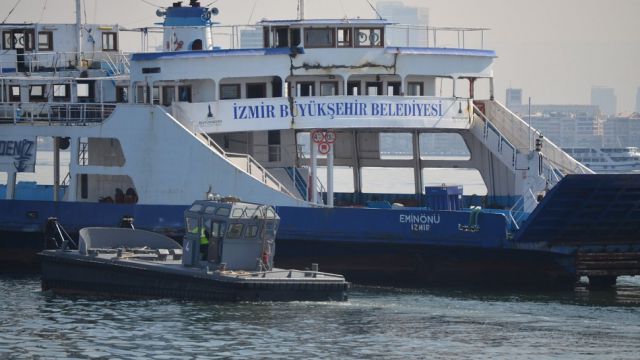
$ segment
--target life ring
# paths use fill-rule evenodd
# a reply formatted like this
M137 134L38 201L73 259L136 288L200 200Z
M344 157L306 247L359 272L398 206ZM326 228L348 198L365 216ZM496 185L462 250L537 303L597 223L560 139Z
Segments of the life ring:
M203 21L207 21L210 20L211 16L211 13L208 11L206 11L202 13L201 18Z
M363 32L359 32L358 37L359 43L362 44L367 41L368 36L367 35L367 34Z

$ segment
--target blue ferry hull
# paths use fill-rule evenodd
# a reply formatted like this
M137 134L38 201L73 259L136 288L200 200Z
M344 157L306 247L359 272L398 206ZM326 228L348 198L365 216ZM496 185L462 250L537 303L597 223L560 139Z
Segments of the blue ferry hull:
M278 233L275 263L278 267L304 268L318 262L322 270L344 274L351 281L373 284L406 285L450 284L507 285L572 283L575 279L571 267L571 258L561 254L504 249L507 239L506 219L502 215L483 213L478 217L478 231L462 231L459 226L469 225L470 212L430 211L419 208L395 209L277 207L282 220ZM75 237L80 228L88 226L117 226L123 217L133 216L137 228L163 233L179 240L183 234L183 213L187 206L102 204L11 200L0 200L0 263L4 269L38 269L36 253L45 248L44 225L48 217L57 217L67 231Z

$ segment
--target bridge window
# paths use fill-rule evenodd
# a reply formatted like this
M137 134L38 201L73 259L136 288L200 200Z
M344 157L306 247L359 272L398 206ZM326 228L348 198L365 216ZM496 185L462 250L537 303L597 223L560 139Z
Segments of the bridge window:
M18 49L33 50L34 46L34 30L15 29L13 30L9 30L3 31L3 49Z
M330 28L325 28L321 29L317 28L305 28L305 47L310 48L323 48L334 47L334 29Z
M340 28L338 29L337 30L337 46L340 47L352 47L352 29L350 28Z
M38 50L45 51L49 51L53 50L53 32L49 31L42 31L38 32Z
M234 223L236 224L231 224L228 231L227 236L229 239L234 238L238 238L241 236L243 228L243 224L239 223Z
M221 84L220 87L220 99L222 100L233 99L237 99L241 98L241 91L240 84Z
M379 158L385 160L402 160L413 159L413 137L411 133L379 133Z
M383 33L382 28L361 28L357 29L357 33L355 41L357 47L382 47L384 43L383 40Z
M117 51L118 49L117 38L117 33L113 32L103 32L102 35L102 50L105 51Z

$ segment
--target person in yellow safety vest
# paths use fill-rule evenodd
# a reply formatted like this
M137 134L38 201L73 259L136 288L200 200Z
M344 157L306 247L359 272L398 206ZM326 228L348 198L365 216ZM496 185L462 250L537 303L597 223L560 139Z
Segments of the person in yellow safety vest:
M201 230L200 237L200 251L201 259L203 260L207 260L209 244L208 233L205 228L204 226Z

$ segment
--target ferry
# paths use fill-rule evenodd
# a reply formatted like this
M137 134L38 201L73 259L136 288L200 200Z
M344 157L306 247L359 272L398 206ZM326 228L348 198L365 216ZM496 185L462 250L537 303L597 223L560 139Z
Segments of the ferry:
M183 211L206 191L251 202L274 204L281 219L276 266L296 268L319 262L325 271L344 274L350 282L399 285L462 284L572 286L580 276L588 276L592 285L614 285L618 276L640 274L637 259L640 255L640 174L595 174L494 99L493 63L497 54L483 46L486 29L405 27L380 18L306 19L302 2L297 20L263 20L252 26L222 26L212 21L219 11L192 0L187 6L178 1L156 13L162 20L161 27L140 29L141 44L148 45L153 34L162 35L161 49L124 54L118 45L125 29L115 25L84 25L79 14L75 25L0 25L3 36L0 117L0 170L7 174L5 197L0 203L0 264L35 263L35 254L46 246L43 231L48 217L57 217L72 234L87 226L112 226L133 217L137 227L180 239L184 234ZM425 174L472 168L486 186L486 194L467 194L458 183L445 181L433 186ZM17 178L39 170L36 161L42 139L52 140L53 185L21 184ZM456 138L468 155L460 158L432 157L425 150L430 140L441 136ZM410 191L379 192L376 182L409 183ZM455 48L437 41L452 32L459 39ZM388 141L403 147L404 156L389 156ZM348 189L337 191L335 178L349 179ZM422 36L389 36L394 31L421 32ZM238 46L242 37L258 44L249 48ZM392 43L400 38L421 40L417 43Z
M563 150L577 160L597 173L613 173L636 172L640 172L640 150L636 147L604 148L563 148Z

